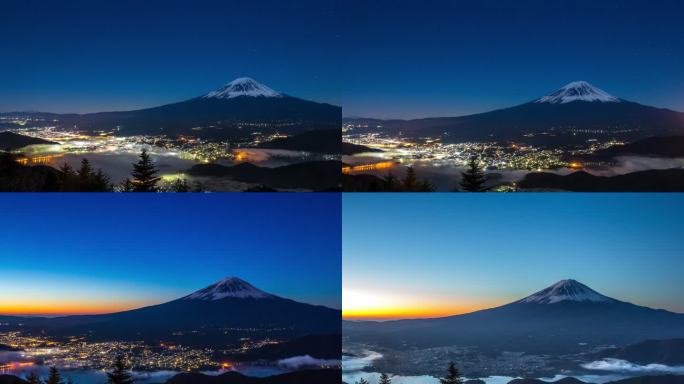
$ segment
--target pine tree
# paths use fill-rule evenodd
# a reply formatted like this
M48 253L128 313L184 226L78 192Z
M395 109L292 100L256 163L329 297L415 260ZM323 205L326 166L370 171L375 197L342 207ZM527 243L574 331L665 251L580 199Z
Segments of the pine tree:
M42 384L39 376L35 371L31 371L26 377L26 382L28 382L30 384Z
M391 380L388 374L384 373L382 373L379 379L378 384L391 384Z
M132 185L132 192L154 192L158 191L157 184L161 178L157 176L158 171L150 157L144 148L140 154L140 158L138 162L133 164L134 169L132 173L133 178L130 182Z
M387 176L383 178L383 188L382 186L383 191L388 192L392 192L399 191L399 182L397 178L390 172Z
M462 384L463 380L461 375L454 362L450 362L447 371L447 375L445 378L441 378L440 381L441 384Z
M52 366L54 367L50 367L49 374L47 380L45 380L45 384L63 384L63 380L62 380L61 376L56 367Z
M462 177L460 184L461 188L465 191L470 192L483 192L488 189L484 187L484 183L488 180L485 175L476 158L472 157L469 162L468 167L469 167L466 171L461 173Z
M369 384L369 382L363 378L360 379L360 380L355 383L357 384Z
M134 381L129 373L126 368L124 363L123 356L120 355L116 357L113 370L111 373L107 373L108 377L108 384L132 384Z
M90 164L90 163L87 159L83 158L81 162L81 167L77 173L80 179L84 181L88 180L92 175L93 173L93 169Z
M417 191L418 185L419 183L416 176L415 171L412 167L408 167L405 175L401 182L402 186L402 190L408 192L413 192Z
M177 179L167 185L164 189L165 192L188 192L192 191L190 186L185 179L181 178L177 178Z

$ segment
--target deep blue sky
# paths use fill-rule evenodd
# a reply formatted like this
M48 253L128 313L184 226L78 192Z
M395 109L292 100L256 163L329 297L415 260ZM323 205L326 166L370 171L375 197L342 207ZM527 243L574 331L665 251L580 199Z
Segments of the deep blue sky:
M343 10L344 116L401 117L449 116L480 112L515 105L541 97L574 80L585 80L619 97L645 104L684 111L684 2L677 0L503 0L375 0L345 0Z
M115 307L144 305L178 298L209 285L226 276L237 276L270 293L300 301L341 308L341 198L339 194L258 194L144 195L118 195L76 194L62 195L22 194L4 196L0 199L3 227L0 236L2 268L0 274L0 307L16 303L48 307L61 303L65 306L80 303Z
M682 272L684 268L684 239L681 234L681 221L684 216L684 197L680 194L530 194L501 195L435 194L428 197L418 194L387 195L380 199L370 194L344 194L343 202L343 309L374 305L433 312L450 313L500 305L522 298L563 279L573 278L606 295L625 301L684 313Z
M249 76L281 92L316 101L340 104L338 31L334 0L299 0L294 2L275 0L102 0L66 0L57 2L37 0L3 0L0 12L0 111L33 110L64 112L86 112L148 107L202 95L238 77Z

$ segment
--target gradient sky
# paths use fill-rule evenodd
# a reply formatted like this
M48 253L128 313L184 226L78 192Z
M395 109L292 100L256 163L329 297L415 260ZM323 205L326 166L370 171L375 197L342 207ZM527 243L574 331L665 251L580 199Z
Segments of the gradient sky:
M389 194L381 199L369 194L344 194L343 202L343 315L348 318L393 318L426 317L461 313L500 305L520 299L564 279L575 279L608 296L637 304L684 313L682 272L684 268L684 239L681 235L681 223L684 216L684 197L680 194L528 194L434 194L429 197L419 194Z
M649 105L684 111L684 2L677 0L520 0L512 1L490 0L468 1L434 0L345 0L343 10L344 116L407 118L434 116L451 116L481 112L515 105L539 98L574 80L585 80L619 97Z
M238 77L249 76L281 92L307 99L340 105L338 31L334 0L299 0L295 2L275 0L102 0L66 0L57 2L37 0L3 0L0 19L0 112L27 110L55 112L88 112L137 108L178 101L202 95Z
M268 292L294 300L341 308L341 198L339 194L272 194L266 195L253 194L127 195L71 194L59 196L44 194L4 195L0 201L3 229L0 233L0 260L0 314L53 314L107 312L158 303L182 297L228 276L237 276Z

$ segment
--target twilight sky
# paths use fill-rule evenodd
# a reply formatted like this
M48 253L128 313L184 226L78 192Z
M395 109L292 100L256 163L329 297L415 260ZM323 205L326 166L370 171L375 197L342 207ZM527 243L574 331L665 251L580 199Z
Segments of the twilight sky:
M439 316L460 313L501 305L520 299L564 279L573 278L608 296L641 305L684 313L682 272L684 268L684 240L681 235L681 219L684 215L684 197L676 194L529 194L432 194L428 200L422 194L389 194L381 199L369 194L344 194L343 199L343 317L377 319Z
M226 276L237 276L270 293L300 301L341 308L341 280L341 197L337 194L271 194L267 200L258 194L184 194L118 195L76 194L57 196L46 194L5 195L0 201L3 229L0 233L2 267L0 271L0 314L56 314L108 312L154 304L178 298L209 285Z
M482 112L523 103L544 96L572 81L585 80L618 97L650 105L684 111L684 2L677 0L519 0L515 1L387 0L346 0L342 9L344 89L344 116L392 118L409 118L433 116L452 116Z
M88 112L149 107L199 96L221 86L238 77L252 77L278 91L307 99L340 105L338 38L334 0L300 0L293 2L274 0L102 0L68 0L56 2L36 0L7 0L2 3L0 30L0 112L31 110L54 112Z

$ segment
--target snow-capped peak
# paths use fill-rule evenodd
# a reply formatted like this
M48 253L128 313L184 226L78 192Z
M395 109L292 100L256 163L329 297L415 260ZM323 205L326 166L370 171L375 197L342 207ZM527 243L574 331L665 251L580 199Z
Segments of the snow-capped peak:
M620 99L584 81L576 81L570 83L549 95L543 97L535 101L537 103L564 104L577 101L611 103L619 103Z
M516 302L516 303L551 304L565 301L584 302L614 302L615 300L606 296L602 295L583 284L571 279L562 280L551 286L534 294Z
M251 298L260 299L271 298L273 296L256 288L247 282L236 277L227 277L214 284L182 298L186 300L204 300L209 301L220 300L226 298Z
M205 95L204 98L209 98L228 99L241 96L256 97L263 97L276 98L283 97L283 95L264 85L259 83L253 79L246 77L238 78L229 83L224 86Z

